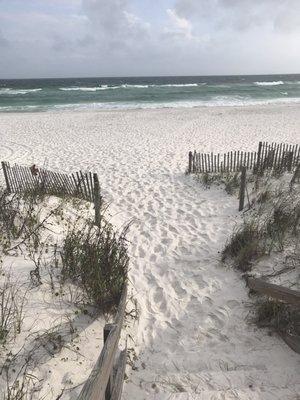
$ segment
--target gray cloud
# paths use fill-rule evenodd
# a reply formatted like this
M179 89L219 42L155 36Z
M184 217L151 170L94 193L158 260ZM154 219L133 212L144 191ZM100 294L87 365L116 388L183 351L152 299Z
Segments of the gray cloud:
M8 47L9 46L9 42L4 36L1 30L0 31L0 48Z
M174 7L178 15L195 20L196 18L205 19L209 19L217 29L231 28L235 30L247 30L258 27L268 26L275 30L286 33L300 30L300 0L177 0Z
M72 76L155 75L165 74L180 75L264 73L296 72L300 70L299 28L300 12L300 0L174 0L173 6L161 11L162 15L159 24L140 13L138 17L131 0L71 0L75 7L72 12L53 12L53 2L59 7L62 3L66 9L72 3L68 0L44 0L51 8L51 12L32 11L17 11L9 13L0 12L0 46L1 50L0 65L0 77Z
M95 41L102 44L113 44L118 47L122 46L128 46L134 39L137 43L142 40L146 40L149 32L149 24L139 19L130 9L130 2L127 0L82 0L82 4L83 10L90 23L90 27L91 31L94 35Z

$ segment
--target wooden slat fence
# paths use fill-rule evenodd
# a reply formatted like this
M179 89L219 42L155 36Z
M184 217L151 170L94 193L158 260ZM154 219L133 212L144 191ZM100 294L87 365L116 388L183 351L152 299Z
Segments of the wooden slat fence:
M107 336L104 334L104 345L100 355L88 379L85 383L81 391L77 400L120 400L122 392L125 371L127 350L126 346L117 358L118 348L119 341L125 313L127 293L127 286L125 283L123 290L114 324L107 324L104 329L105 332L109 332Z
M11 166L8 162L1 161L2 167L8 192L13 193L17 193L34 191L52 195L68 195L86 200L91 202L95 202L95 174L80 171L69 175L40 168L16 165Z
M266 169L272 169L280 171L291 171L295 169L300 162L300 146L280 143L259 142L258 150L254 152L238 151L230 151L226 153L212 153L189 152L189 160L188 173L212 173L239 172L243 166L248 170L253 170L256 172L260 172Z

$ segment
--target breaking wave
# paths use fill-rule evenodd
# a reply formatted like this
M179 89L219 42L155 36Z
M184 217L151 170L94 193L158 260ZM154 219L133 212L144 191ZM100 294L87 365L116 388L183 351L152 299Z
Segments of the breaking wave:
M275 81L271 82L254 82L255 85L260 86L273 86L282 85L285 83L282 81Z
M58 111L70 111L115 110L146 109L180 108L209 107L226 107L277 104L296 103L300 103L300 98L283 98L258 100L238 96L234 97L228 96L217 96L207 100L183 101L150 102L104 102L84 103L70 104L42 105L5 106L0 108L0 112L35 112Z
M41 88L33 89L17 89L3 88L5 89L0 89L0 95L19 95L17 94L23 95L29 93L38 92L43 90Z

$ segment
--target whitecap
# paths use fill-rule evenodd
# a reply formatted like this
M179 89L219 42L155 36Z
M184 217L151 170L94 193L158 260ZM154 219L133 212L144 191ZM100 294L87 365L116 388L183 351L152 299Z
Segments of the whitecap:
M166 84L156 85L152 85L150 86L165 87L196 87L199 85L196 83L189 83L187 84ZM202 83L201 85L203 85Z
M42 91L42 89L41 88L33 89L16 89L7 88L3 89L0 89L0 95L19 95L17 94L23 95L28 93Z
M282 85L285 83L282 81L274 81L270 82L254 82L255 85L262 86L271 86Z
M141 85L135 84L137 85L131 84L124 84L120 87L125 88L147 88L150 86L148 85Z

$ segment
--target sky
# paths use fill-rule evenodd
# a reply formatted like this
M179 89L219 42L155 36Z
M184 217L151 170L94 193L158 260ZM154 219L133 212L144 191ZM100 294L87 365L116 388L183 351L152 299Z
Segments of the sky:
M198 75L269 74L292 73L300 73L300 0L0 0L0 79L13 78L125 76Z

